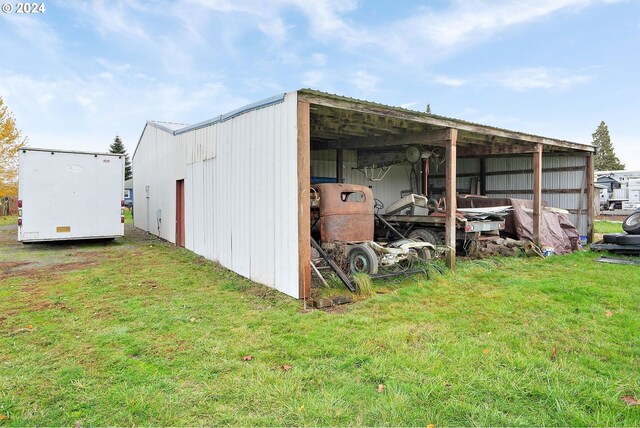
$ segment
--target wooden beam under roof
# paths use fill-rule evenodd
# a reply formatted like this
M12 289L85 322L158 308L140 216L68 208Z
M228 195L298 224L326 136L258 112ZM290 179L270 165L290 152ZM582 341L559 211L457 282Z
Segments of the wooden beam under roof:
M445 146L450 134L448 129L440 129L424 132L419 132L396 135L388 135L373 137L350 138L341 140L342 147L349 149L378 148L392 146L419 145Z
M472 157L496 155L515 154L524 154L536 152L536 145L534 144L525 143L520 145L504 144L478 145L460 146L458 149L458 156L465 157Z
M482 135L501 137L517 141L522 141L549 146L557 146L580 151L591 152L595 151L592 146L527 134L490 127L416 112L414 113L396 108L349 99L312 93L301 90L298 96L312 104L314 107L321 106L395 118L422 123L438 127L450 128Z

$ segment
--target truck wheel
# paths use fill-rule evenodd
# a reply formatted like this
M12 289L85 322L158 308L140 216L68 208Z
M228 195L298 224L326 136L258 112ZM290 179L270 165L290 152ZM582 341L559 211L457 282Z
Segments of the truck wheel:
M374 251L369 247L365 245L355 245L350 248L348 253L349 267L351 274L364 273L371 275L378 274L378 260Z
M636 212L628 216L623 222L622 226L623 230L629 234L635 235L640 234L640 212Z
M469 257L474 257L478 255L480 250L479 244L478 240L468 240L470 241L466 241L463 245L463 248L466 256Z
M430 243L435 246L440 244L436 235L436 234L426 229L415 229L409 234L408 238L417 241Z
M419 248L421 249L417 249L417 254L419 259L423 261L431 261L433 258L434 254L433 254L431 249L429 248Z

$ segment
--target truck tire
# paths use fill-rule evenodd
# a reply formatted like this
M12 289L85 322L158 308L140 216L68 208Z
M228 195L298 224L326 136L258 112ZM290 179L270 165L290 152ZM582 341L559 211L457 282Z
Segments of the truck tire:
M640 247L640 235L618 235L616 239L616 243L619 245L639 245Z
M634 235L640 234L640 212L636 212L628 216L623 222L622 226L623 230L629 234Z
M603 242L605 243L612 244L616 244L618 236L622 236L624 234L616 233L614 234L604 234L603 237Z
M408 238L417 241L430 243L435 246L440 244L437 235L433 232L427 229L419 228L421 229L416 229L410 232Z
M365 245L354 245L350 247L348 254L349 268L352 275L359 273L365 273L371 275L378 274L378 260L374 251L369 247Z

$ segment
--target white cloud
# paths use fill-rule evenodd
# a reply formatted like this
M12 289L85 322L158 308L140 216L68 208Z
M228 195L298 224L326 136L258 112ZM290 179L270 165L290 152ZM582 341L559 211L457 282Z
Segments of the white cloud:
M548 89L557 88L564 89L579 84L587 82L591 79L591 76L580 74L572 74L564 70L548 68L549 67L533 67L529 68L523 68L511 70L491 76L488 78L509 89L520 91L524 91L536 89Z
M0 23L3 19L18 37L28 45L25 45L21 42L13 41L13 45L17 45L22 49L28 49L32 51L38 51L40 55L44 55L51 58L56 56L62 43L57 33L40 16L36 15L8 14L3 14L0 14Z
M349 81L360 91L365 93L369 93L377 91L377 86L379 82L379 78L375 76L364 70L359 70L353 74Z
M327 61L328 58L326 54L320 53L315 53L311 55L311 59L313 63L317 66L321 67L326 65Z
M287 37L287 27L284 22L280 17L276 17L266 22L262 22L258 24L258 28L265 34L272 39L279 43L281 43L285 41Z
M80 149L103 150L116 133L121 133L131 152L145 122L149 119L194 122L207 119L245 105L254 100L232 94L222 82L213 82L203 85L192 84L158 83L151 80L136 79L132 81L116 78L111 82L96 74L54 79L37 78L0 69L0 90L15 116L19 127L34 146ZM78 136L85 138L81 146L77 145L83 139Z
M564 9L579 8L594 2L590 0L538 0L534 2L528 1L488 1L478 0L466 1L458 0L450 11L442 13L436 13L429 11L403 22L408 28L412 28L419 35L438 46L453 46L472 41L517 24L530 22Z
M85 7L88 15L92 17L98 31L104 36L124 36L138 41L149 42L151 39L137 17L141 11L136 6L136 2L124 2L120 1L110 2L106 2L98 0L94 0L86 6L76 6L79 7ZM149 10L143 10L145 13Z
M441 76L435 76L433 80L436 83L441 84L447 86L459 87L464 85L468 82L467 81L462 79L445 76L439 75Z
M311 88L319 88L324 80L325 76L324 72L319 70L311 70L313 71L308 71L303 74L301 81L304 86Z
M116 74L121 74L126 72L130 70L131 66L129 63L123 64L118 64L110 61L104 58L96 58L95 61L100 65L110 72Z

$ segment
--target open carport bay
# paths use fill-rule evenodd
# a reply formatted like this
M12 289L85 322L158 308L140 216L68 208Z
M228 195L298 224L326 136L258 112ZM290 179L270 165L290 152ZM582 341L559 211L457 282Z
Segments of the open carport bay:
M302 304L264 286L256 285L188 251L127 228L126 237L111 243L49 246L16 244L14 226L0 228L0 415L4 426L45 425L396 425L639 425L640 416L631 399L640 397L638 362L640 355L640 276L638 267L594 263L598 255L587 252L544 259L502 259L460 263L456 272L427 280L419 277L375 286L382 293L334 312L302 311Z

